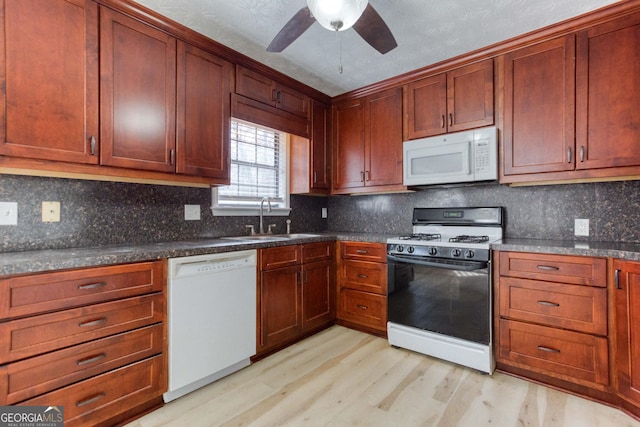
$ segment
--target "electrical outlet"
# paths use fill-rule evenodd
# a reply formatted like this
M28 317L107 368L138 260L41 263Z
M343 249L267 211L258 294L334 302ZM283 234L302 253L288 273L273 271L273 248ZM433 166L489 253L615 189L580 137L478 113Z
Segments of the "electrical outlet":
M60 222L60 202L56 201L42 201L42 222Z
M201 216L200 205L184 205L184 214L185 220L200 220Z
M322 211L321 217L325 219L326 219L328 215L327 208L325 207L323 207L321 213Z
M575 236L589 236L589 219L576 219L575 218L574 229Z
M17 225L17 214L18 206L17 202L0 202L0 225Z

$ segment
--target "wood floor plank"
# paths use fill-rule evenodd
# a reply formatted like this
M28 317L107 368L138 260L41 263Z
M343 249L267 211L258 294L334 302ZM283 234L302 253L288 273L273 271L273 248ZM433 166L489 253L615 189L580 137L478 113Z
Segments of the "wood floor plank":
M618 410L552 389L499 373L492 376L406 350L389 347L387 340L338 326L334 326L231 375L179 399L131 423L127 427L291 426L442 427L467 426L526 427L640 427L640 423Z

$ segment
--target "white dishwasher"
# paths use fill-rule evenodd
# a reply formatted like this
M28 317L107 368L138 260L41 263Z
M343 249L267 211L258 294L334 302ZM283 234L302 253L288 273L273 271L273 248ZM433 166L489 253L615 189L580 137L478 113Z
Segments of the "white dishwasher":
M256 250L249 250L169 259L168 269L168 390L163 396L166 403L251 364L249 358L256 353L256 276L257 254Z

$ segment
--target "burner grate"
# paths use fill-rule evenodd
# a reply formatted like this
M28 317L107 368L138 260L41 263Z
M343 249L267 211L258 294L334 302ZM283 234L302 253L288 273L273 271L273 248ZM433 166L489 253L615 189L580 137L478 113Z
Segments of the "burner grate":
M415 233L410 235L402 236L398 239L403 240L412 240L429 241L438 240L442 239L440 234L432 233Z
M453 237L449 239L449 242L458 243L480 243L487 242L489 241L489 237L485 235L481 236L460 235L460 236Z

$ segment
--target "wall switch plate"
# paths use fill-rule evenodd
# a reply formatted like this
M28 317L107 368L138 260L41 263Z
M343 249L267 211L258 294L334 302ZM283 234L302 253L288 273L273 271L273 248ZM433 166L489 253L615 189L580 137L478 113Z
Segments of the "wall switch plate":
M184 205L184 214L185 220L200 220L201 216L200 205Z
M42 222L60 222L60 202L56 201L42 201Z
M17 202L0 202L0 225L17 225L17 214L18 206Z
M589 236L589 219L576 219L575 218L574 229L575 236Z
M328 208L324 207L322 209L322 218L325 218L326 219L328 215L327 209Z

